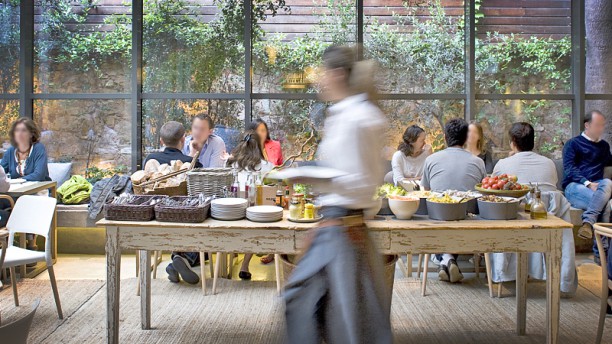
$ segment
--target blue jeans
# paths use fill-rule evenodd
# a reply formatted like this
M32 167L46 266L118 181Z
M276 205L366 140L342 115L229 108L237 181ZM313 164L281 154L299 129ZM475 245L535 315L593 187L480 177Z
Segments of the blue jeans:
M565 190L565 196L573 207L585 210L582 216L583 223L587 223L592 224L596 223L598 219L609 202L612 195L612 183L609 179L597 180L598 187L595 191L579 183L570 183ZM604 222L609 222L610 219L603 219Z

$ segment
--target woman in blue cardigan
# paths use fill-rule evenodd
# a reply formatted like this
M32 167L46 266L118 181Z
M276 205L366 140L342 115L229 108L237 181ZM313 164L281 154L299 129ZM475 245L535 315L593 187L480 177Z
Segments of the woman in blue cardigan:
M50 181L47 163L48 164L46 150L43 144L39 142L40 136L40 131L37 125L32 120L25 118L20 118L13 123L9 134L11 142L11 146L5 153L0 164L11 178L22 178L28 181Z

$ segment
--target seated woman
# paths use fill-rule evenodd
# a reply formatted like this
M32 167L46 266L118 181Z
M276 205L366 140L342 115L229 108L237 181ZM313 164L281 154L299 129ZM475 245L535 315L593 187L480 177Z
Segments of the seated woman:
M284 161L280 142L271 139L267 123L260 118L252 121L249 129L257 132L258 135L261 141L262 151L265 160L271 163L276 166L282 165ZM270 254L261 258L261 262L264 264L268 264L274 261L274 254Z
M426 158L432 154L432 146L425 144L426 136L425 130L415 124L406 129L402 137L402 141L398 147L398 151L393 154L392 161L393 182L396 185L405 179L409 179L413 180L422 178Z
M490 151L486 149L485 142L484 134L482 126L476 122L469 123L468 137L466 142L465 149L472 153L474 155L479 157L484 161L487 174L492 174L494 165Z
M243 139L234 150L232 154L227 161L227 164L238 171L238 179L242 190L250 172L254 172L263 174L272 170L273 164L265 160L263 153L262 141L256 131L250 130L245 133L245 135ZM253 254L246 254L239 273L239 278L248 280L252 277L249 271L249 264Z
M9 176L14 179L22 178L27 181L50 181L46 149L43 144L39 142L40 136L40 131L36 123L29 119L25 118L20 118L12 124L9 134L11 145L6 151L0 163L0 165ZM28 249L36 249L35 236L31 234L27 234L28 245ZM3 203L0 208L6 209L9 204Z
M5 153L0 163L0 165L11 178L22 178L28 181L50 181L46 149L43 144L39 142L40 136L40 131L37 126L32 120L25 118L20 118L13 123L9 133L11 145Z

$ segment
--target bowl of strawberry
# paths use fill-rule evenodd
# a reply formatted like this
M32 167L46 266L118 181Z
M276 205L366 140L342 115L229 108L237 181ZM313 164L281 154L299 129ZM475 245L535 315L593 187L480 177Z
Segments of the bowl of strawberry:
M500 196L515 197L521 197L530 192L530 187L526 185L518 183L518 179L515 175L502 174L497 176L485 177L480 183L475 186L476 190L484 194L488 194Z

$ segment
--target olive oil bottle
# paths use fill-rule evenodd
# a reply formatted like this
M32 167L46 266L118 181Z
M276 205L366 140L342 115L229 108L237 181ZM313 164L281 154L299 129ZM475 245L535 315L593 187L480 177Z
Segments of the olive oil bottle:
M534 196L533 200L531 204L530 215L531 219L537 219L535 220L546 219L547 217L547 210L544 204L541 199L541 192L536 184L536 188L534 190Z

